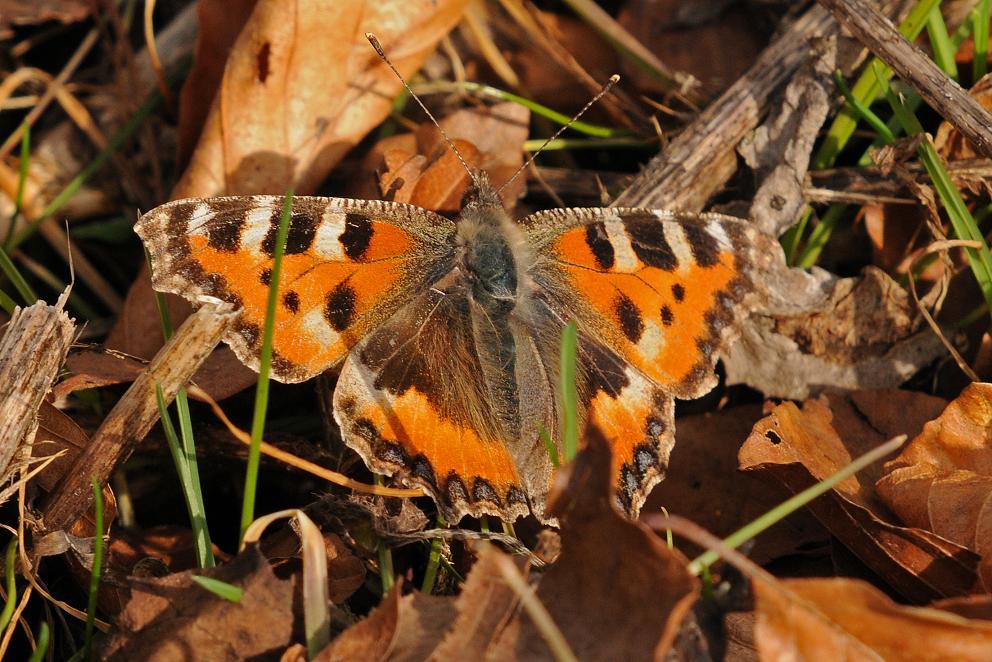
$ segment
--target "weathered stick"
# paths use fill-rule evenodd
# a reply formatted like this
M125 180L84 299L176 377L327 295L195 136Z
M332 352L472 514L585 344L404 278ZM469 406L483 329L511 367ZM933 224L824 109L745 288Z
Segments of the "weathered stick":
M651 161L628 188L614 201L613 206L632 206L699 211L708 198L725 184L736 168L728 159L736 159L733 151L742 138L755 128L763 115L770 97L798 68L810 55L810 39L827 34L836 29L836 24L827 11L815 5L801 16L759 56L750 69L705 110L657 156Z
M27 308L15 310L0 342L0 438L0 476L5 476L8 465L22 443L31 443L37 425L37 414L44 397L48 393L74 338L75 330L73 322L60 306L52 306L39 302Z
M940 70L938 66L919 49L904 38L892 22L863 0L819 0L820 4L830 10L839 22L861 42L890 67L969 141L977 151L988 157L992 157L992 115L982 107L962 88Z
M159 417L155 385L159 384L166 402L171 402L179 388L186 384L220 340L236 314L230 304L209 303L190 315L174 335L157 354L148 367L135 381L111 411L93 436L90 445L82 455L75 469L66 475L49 498L43 512L44 530L51 531L66 529L87 511L92 504L91 477L103 485L115 468L130 455L139 440L143 439Z

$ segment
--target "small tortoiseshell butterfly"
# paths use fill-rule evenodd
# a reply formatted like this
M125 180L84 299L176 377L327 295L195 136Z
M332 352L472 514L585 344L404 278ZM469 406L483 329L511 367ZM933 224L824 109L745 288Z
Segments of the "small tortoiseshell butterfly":
M619 505L635 517L652 487L663 477L674 440L674 398L697 398L714 385L716 353L751 291L758 235L741 220L716 214L691 214L635 208L552 209L513 222L484 173L470 173L473 181L457 222L413 205L342 198L295 197L282 267L273 346L272 376L284 382L301 382L343 362L333 399L334 416L344 439L374 469L429 492L450 524L470 515L494 515L508 521L531 512L542 521L554 467L539 431L558 439L560 402L558 394L559 342L566 322L575 319L579 329L577 385L582 423L596 427L611 446ZM242 314L224 339L243 362L257 370L276 238L284 200L277 195L178 200L161 206L140 217L135 229L150 251L154 289L178 294L194 302L210 296L238 305ZM365 35L391 68L375 37Z
M579 323L578 386L582 421L597 426L612 447L619 505L635 516L652 486L662 479L673 442L673 397L696 398L713 387L716 351L730 331L741 303L753 289L750 274L756 233L737 218L629 208L551 209L513 222L484 174L479 174L457 222L415 206L381 201L312 197L295 197L281 276L274 340L273 377L284 382L300 382L344 362L334 395L334 415L344 439L375 471L395 476L432 494L448 522L489 513L509 521L531 512L542 520L553 467L539 430L544 429L556 440L559 427L558 375L560 335L568 319ZM154 288L196 301L208 296L237 304L243 312L225 339L242 361L257 369L274 245L284 199L278 195L178 200L149 211L135 226L150 251Z

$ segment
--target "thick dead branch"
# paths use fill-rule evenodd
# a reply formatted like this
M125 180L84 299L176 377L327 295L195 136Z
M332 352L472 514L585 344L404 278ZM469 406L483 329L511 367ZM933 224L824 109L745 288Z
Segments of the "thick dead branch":
M742 138L755 128L766 111L769 98L811 56L810 39L825 35L836 29L836 23L824 9L814 6L801 16L761 54L748 71L669 144L668 148L653 159L626 190L614 201L613 206L634 206L699 211L712 194L722 187L736 169L735 148Z
M159 417L155 385L160 385L166 403L171 402L179 388L186 384L220 340L235 314L230 304L210 304L204 306L188 317L176 333L157 354L147 369L141 374L111 411L94 435L90 444L73 471L65 476L47 502L43 515L44 528L49 532L67 528L92 506L91 476L104 485L118 464L126 459L140 440L144 438Z
M983 108L954 81L945 75L933 61L901 35L893 23L864 0L819 0L856 38L887 64L931 106L960 131L963 136L983 155L992 158L992 114Z

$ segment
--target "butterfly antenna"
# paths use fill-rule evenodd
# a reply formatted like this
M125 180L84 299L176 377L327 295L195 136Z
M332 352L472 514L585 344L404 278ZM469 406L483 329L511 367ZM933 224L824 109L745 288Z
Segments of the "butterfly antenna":
M505 188L511 184L535 159L547 145L557 138L575 122L592 106L601 98L610 91L611 88L618 83L620 79L619 75L613 74L599 92L588 102L565 124L542 144L514 174L511 178L506 181L497 191L497 195Z
M465 160L449 136L441 126L434 116L411 88L400 73L386 55L380 43L373 33L366 32L365 36L380 57L392 71L401 82L407 91L423 110L438 130L468 174L474 185L478 185L478 181Z

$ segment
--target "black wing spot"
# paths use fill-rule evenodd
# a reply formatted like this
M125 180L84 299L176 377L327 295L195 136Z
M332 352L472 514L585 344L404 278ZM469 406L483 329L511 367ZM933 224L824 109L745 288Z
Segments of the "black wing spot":
M671 326L674 321L674 313L668 305L663 305L660 311L661 319L665 326Z
M370 245L374 231L371 221L364 215L353 213L346 214L345 231L339 236L339 240L347 257L356 261L361 260Z
M614 303L615 312L620 322L623 332L627 339L634 343L639 342L644 330L644 326L640 311L631 299L623 294L619 294Z
M683 285L679 283L674 283L671 288L672 294L677 302L682 302L685 297L685 289Z
M287 310L294 314L299 311L300 303L300 299L298 293L295 291L288 291L283 296L283 303Z
M678 261L665 236L663 225L657 218L644 216L628 221L625 226L631 241L632 248L639 260L647 266L669 271L676 269L678 265Z
M312 246L317 230L317 220L307 213L293 213L290 220L284 254L288 255L306 252ZM282 212L281 208L273 211L269 229L262 243L262 249L268 255L274 255L275 247Z
M615 255L613 246L606 233L605 227L605 223L600 222L587 225L585 231L585 239L588 246L593 255L598 266L603 269L608 269L612 268L615 262Z
M327 295L324 313L326 319L333 329L340 332L348 328L354 319L355 313L356 294L353 288L345 283L340 283Z
M260 274L259 279L262 284L268 286L271 284L272 273L273 273L271 268L264 268Z
M719 264L719 247L715 238L707 232L702 225L693 223L687 223L683 227L686 238L697 264L702 267L711 267Z
M218 251L232 253L237 251L240 245L240 241L245 223L245 217L241 216L237 218L230 218L224 222L208 223L205 228L208 246Z

